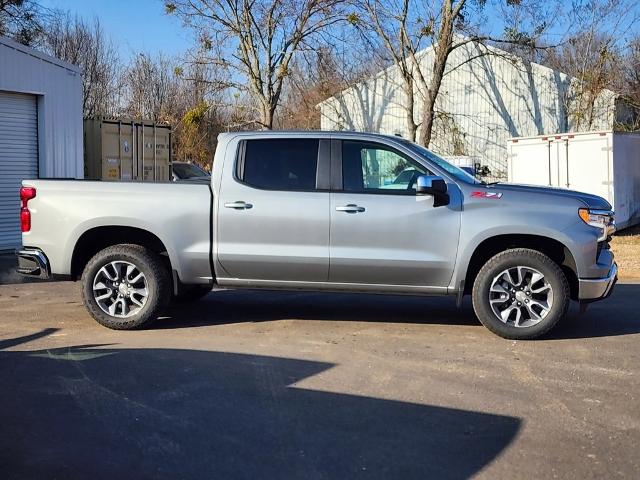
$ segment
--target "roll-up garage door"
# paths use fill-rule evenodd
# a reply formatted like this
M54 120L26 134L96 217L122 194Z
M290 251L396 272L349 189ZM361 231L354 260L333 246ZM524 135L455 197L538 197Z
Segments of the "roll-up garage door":
M21 244L21 236L19 220L19 188L22 180L26 178L38 178L37 105L35 96L0 92L0 250L13 249Z

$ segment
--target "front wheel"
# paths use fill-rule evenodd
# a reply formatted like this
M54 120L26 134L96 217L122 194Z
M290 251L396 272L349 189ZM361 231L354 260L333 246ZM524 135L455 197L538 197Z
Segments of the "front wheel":
M157 254L139 245L122 244L109 247L97 253L86 265L82 275L82 297L88 311L98 323L111 329L126 330L137 328L150 324L167 304L171 296L170 278L168 272L161 259Z
M474 310L481 323L494 333L506 339L532 339L547 333L566 315L570 300L569 285L565 275L558 265L547 256L536 250L520 248L503 251L489 259L479 272L474 282L472 296Z

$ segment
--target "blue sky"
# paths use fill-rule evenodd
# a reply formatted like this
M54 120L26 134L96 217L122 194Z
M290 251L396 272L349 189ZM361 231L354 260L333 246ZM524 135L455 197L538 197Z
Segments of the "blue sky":
M180 56L194 44L192 31L181 26L179 19L164 14L164 0L39 0L40 4L47 8L52 8L70 12L88 20L98 17L107 35L113 39L123 61L127 61L134 53L140 52L153 54L161 52L173 56ZM487 22L485 26L493 30L493 34L498 35L502 34L502 23L487 10L486 14ZM565 18L565 25L557 25L550 31L549 41L560 41L564 35L567 27ZM637 33L639 26L635 25L631 32L620 32L616 34L625 37L632 33ZM640 15L640 2L637 2L631 14ZM616 18L609 20L616 22Z
M193 44L190 31L181 27L179 19L164 14L164 1L158 0L40 0L40 4L47 8L53 8L67 11L89 20L98 17L107 35L112 38L123 60L127 59L135 52L153 53L160 52L172 55L179 55L183 53Z

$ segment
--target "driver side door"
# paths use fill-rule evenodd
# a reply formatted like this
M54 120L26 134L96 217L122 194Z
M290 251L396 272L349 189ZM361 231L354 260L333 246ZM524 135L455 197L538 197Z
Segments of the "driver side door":
M413 291L415 287L446 287L451 279L457 251L460 220L460 209L451 206L433 207L434 199L432 195L416 195L415 186L416 178L422 174L431 174L425 166L396 149L381 143L346 140L332 142L339 150L331 169L339 168L341 178L331 194L330 262L329 281L339 283L392 285L405 286L407 291Z

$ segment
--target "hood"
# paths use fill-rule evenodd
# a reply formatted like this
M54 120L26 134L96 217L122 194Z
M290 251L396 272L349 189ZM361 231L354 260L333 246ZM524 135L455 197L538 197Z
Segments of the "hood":
M608 201L599 196L587 193L556 187L548 187L532 185L501 183L497 183L488 186L488 188L499 190L503 192L509 192L536 193L561 196L576 199L581 201L589 208L593 209L612 210L612 207Z

